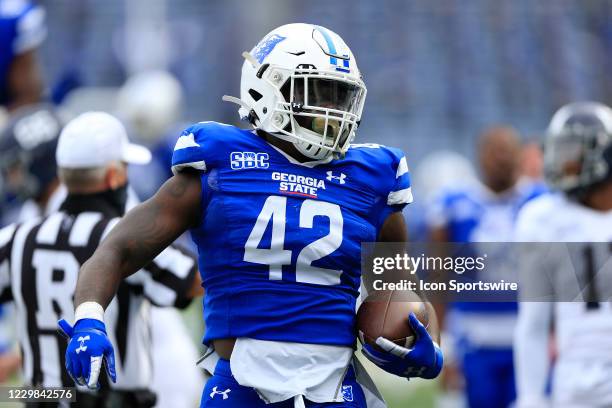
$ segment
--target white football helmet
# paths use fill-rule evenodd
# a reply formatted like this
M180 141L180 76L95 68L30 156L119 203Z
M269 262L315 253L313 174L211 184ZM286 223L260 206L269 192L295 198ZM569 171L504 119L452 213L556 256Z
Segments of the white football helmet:
M343 156L354 137L361 118L366 95L366 88L352 52L338 35L324 27L307 24L287 24L274 30L267 35L248 53L243 53L245 60L242 68L241 99L225 96L224 100L238 103L241 118L249 120L254 126L282 139L292 142L302 154L317 161L333 156L339 157Z
M117 103L118 116L125 121L127 126L144 142L155 143L165 136L171 126L175 125L181 117L184 96L182 87L178 79L168 72L161 70L144 71L130 76L118 92Z

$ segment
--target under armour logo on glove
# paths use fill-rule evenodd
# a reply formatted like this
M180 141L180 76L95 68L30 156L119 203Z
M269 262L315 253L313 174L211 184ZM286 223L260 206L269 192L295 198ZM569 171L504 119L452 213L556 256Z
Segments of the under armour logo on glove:
M223 400L225 400L229 398L229 392L231 392L231 389L226 389L225 391L221 391L223 392L217 390L217 386L215 386L210 394L210 398L212 399L216 394L222 395Z
M85 318L77 321L74 327L63 319L58 322L59 330L69 341L66 350L65 364L67 372L78 385L86 386L91 389L97 389L100 387L99 378L103 365L106 367L106 371L111 381L116 382L116 377L113 346L107 336L104 323L101 320Z
M422 377L426 372L428 368L424 366L419 368L415 367L408 367L408 369L404 372L404 376L409 377Z
M77 341L80 342L80 346L74 350L78 355L81 351L85 351L87 350L87 346L84 345L85 341L91 340L89 335L85 336L78 337Z
M333 174L333 171L327 171L327 175L326 179L329 181L335 180L336 181L340 184L344 184L346 183L345 179L347 178L346 174L342 173L340 173L340 176L337 176Z

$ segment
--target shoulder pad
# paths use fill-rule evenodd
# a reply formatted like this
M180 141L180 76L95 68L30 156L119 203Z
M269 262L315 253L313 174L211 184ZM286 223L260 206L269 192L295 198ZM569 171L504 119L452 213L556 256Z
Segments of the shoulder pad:
M215 122L200 122L189 127L182 132L175 145L172 160L172 170L175 174L186 168L190 168L205 172L231 144L231 138L240 135L240 130L233 126Z

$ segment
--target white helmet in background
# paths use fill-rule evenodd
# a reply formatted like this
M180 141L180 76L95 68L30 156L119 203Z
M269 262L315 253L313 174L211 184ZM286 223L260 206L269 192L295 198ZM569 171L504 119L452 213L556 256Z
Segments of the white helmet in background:
M183 102L183 91L180 83L170 72L159 70L140 72L129 77L119 91L117 103L118 116L126 122L127 127L134 131L142 141L152 143L163 137L170 127L180 119Z
M239 112L241 118L249 120L255 127L294 144L300 153L315 160L327 158L333 155L337 157L343 156L354 137L361 118L366 95L366 88L352 52L339 35L323 27L309 24L287 24L274 30L267 35L248 53L243 53L245 60L242 70L240 99L225 96L224 99L241 105Z

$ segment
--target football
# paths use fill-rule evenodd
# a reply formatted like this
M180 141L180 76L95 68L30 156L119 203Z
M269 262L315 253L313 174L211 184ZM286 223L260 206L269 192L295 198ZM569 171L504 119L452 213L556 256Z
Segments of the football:
M400 346L410 348L415 341L414 333L408 322L408 317L411 311L425 327L429 328L429 318L426 305L416 293L409 291L378 291L367 297L358 309L357 318L358 335L361 342L369 344L379 349L375 342L378 337L384 337Z

